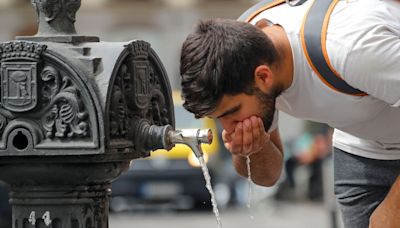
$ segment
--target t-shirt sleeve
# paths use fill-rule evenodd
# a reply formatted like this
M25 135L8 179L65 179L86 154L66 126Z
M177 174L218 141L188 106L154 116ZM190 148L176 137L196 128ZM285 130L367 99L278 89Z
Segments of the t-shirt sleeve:
M348 84L372 96L385 102L394 107L400 107L400 34L395 32L389 27L383 25L371 32L375 33L367 39L363 40L362 44L356 49L349 52L347 58L345 65L344 72L345 79Z

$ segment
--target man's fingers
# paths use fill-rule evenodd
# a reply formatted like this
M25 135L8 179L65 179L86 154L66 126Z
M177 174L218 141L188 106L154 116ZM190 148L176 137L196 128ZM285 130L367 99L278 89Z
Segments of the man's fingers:
M222 138L224 143L227 142L231 142L232 140L232 134L227 133L226 129L225 131L224 129L222 132Z
M243 138L243 123L238 123L235 129L235 132L233 137L232 138L231 152L234 154L239 154L242 152Z
M251 121L248 119L247 119L243 121L243 152L247 154L248 153L252 152L253 146L253 133Z
M262 119L255 116L253 116L248 119L242 120L244 121L237 124L233 133L228 133L224 130L222 133L222 138L225 146L232 154L236 155L247 156L253 153L260 151L269 139L269 134L265 131Z
M259 119L261 119L255 116L252 116L250 119L252 127L252 131L254 144L254 148L258 148L262 145L261 140L261 134L263 133L264 129L261 129L259 123Z
M227 133L226 129L225 131L224 129L222 132L222 138L224 145L226 148L227 149L230 151L232 151L232 134Z
M229 142L225 142L224 145L227 150L231 151L232 149L231 143Z

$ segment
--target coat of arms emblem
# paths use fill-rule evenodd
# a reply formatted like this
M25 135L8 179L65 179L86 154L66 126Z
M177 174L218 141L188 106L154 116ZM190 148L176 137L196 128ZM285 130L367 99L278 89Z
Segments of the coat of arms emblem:
M41 58L41 55L46 48L46 46L35 43L20 41L13 42L5 43L0 44L0 59L1 65L0 69L1 81L1 104L3 108L13 112L25 112L33 109L36 107L38 100L38 84L37 79L38 69L38 65Z
M23 112L28 111L32 109L36 106L37 102L37 62L3 62L1 65L1 100L3 107L11 111L18 112Z

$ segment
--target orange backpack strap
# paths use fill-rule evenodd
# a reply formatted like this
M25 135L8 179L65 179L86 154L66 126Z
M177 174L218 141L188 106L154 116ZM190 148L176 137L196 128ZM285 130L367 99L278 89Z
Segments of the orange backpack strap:
M326 45L326 39L327 29L331 13L339 0L314 0L304 19L301 31L301 36L304 52L310 65L314 71L325 84L336 91L356 96L366 96L367 94L357 89L352 87L345 82L337 71L333 67L330 62L327 52Z

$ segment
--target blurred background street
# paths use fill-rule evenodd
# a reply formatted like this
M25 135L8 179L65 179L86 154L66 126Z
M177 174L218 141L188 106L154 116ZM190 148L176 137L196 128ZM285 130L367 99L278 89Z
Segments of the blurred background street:
M330 227L329 221L329 217L325 212L324 208L319 204L307 203L280 203L276 205L263 205L266 207L255 210L246 208L223 210L221 214L223 227L232 228L241 228L245 227L258 228L308 228L313 227L317 228ZM178 212L165 211L167 212L145 213L144 212L132 213L112 214L110 217L110 227L126 228L137 227L161 227L167 224L171 227L178 228L185 228L189 227L194 228L208 228L217 227L216 221L211 211L207 212Z
M337 228L337 212L333 194L330 143L331 130L326 126L302 121L280 114L280 129L285 148L285 170L278 184L270 188L252 186L251 196L252 202L250 210L246 205L249 199L248 181L238 176L233 169L229 155L217 138L212 146L206 149L208 163L221 214L223 227L282 228L296 227ZM221 132L220 126L212 120L196 120L182 109L179 97L179 58L181 44L199 19L218 17L235 19L248 8L255 4L258 0L82 0L82 6L77 15L76 27L79 34L84 35L99 36L102 41L118 42L139 39L149 42L162 61L169 76L174 95L177 128L211 128L216 132ZM130 171L114 182L111 204L110 228L147 227L169 227L178 228L217 227L216 221L211 209L209 197L201 171L188 148L176 147L172 152L153 152L151 158L133 161ZM15 36L27 36L36 34L36 16L29 0L0 0L0 42L12 41ZM0 183L0 228L9 228L10 208L7 202L7 188Z

